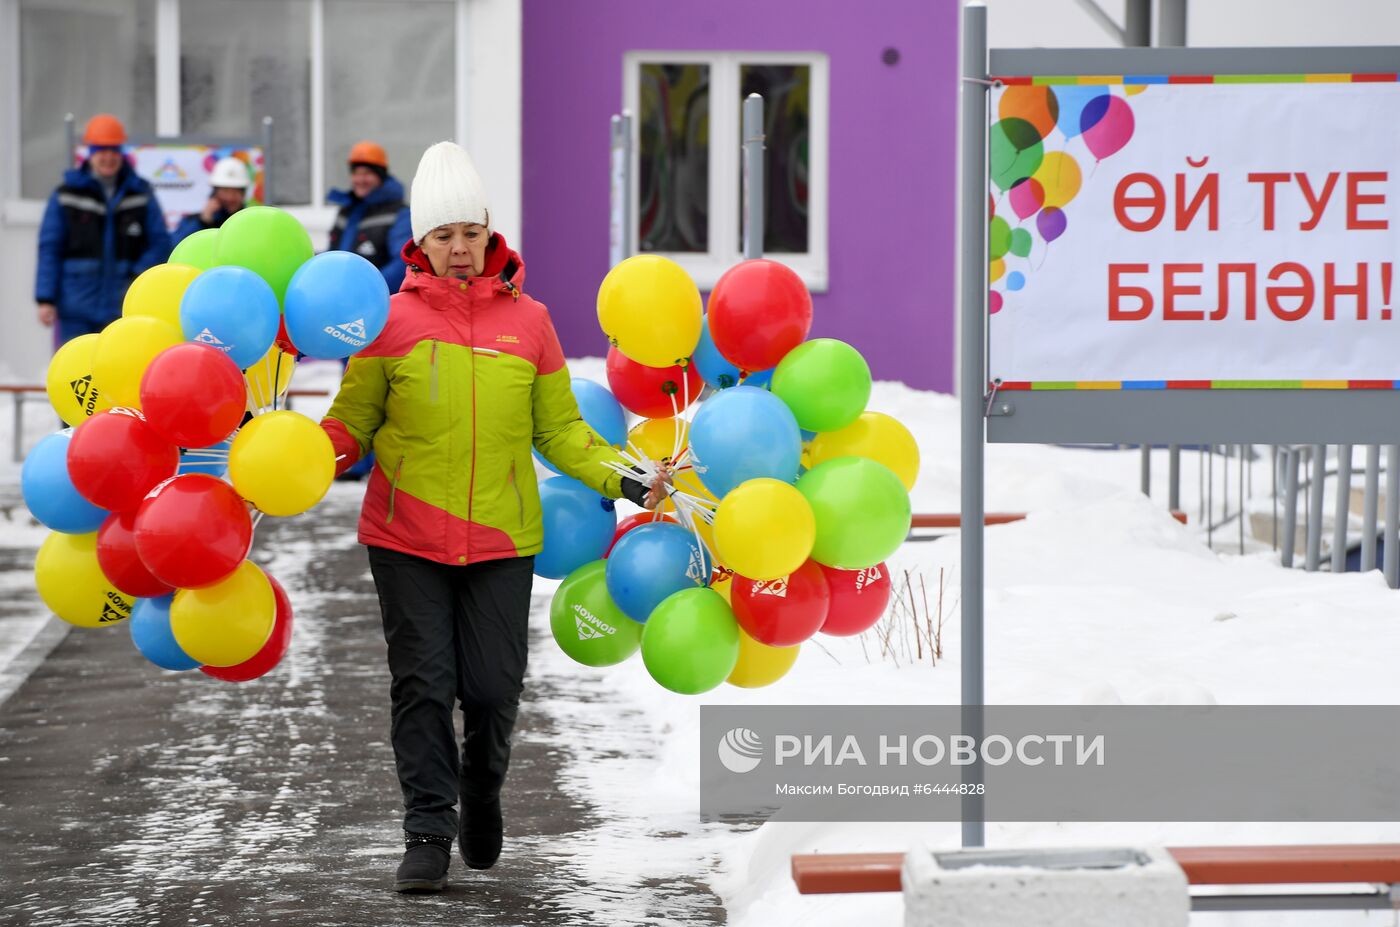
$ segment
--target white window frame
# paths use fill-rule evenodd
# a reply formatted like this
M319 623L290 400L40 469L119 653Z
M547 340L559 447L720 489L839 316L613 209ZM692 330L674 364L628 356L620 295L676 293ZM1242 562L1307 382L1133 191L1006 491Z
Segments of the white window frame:
M829 59L824 53L633 50L623 55L623 108L633 113L640 113L640 67L644 64L704 64L710 67L708 252L655 252L678 262L695 280L701 289L709 290L726 270L742 260L742 242L739 233L741 170L740 111L740 66L745 65L803 65L811 68L809 146L808 252L770 255L795 270L814 293L828 290ZM640 177L639 124L634 120L632 145L630 233L634 242L640 242L638 207Z

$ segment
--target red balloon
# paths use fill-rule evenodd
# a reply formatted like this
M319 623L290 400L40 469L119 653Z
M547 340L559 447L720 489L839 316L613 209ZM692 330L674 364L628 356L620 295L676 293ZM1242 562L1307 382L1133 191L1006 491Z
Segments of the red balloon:
M753 638L761 643L779 647L792 646L807 640L821 628L826 620L831 602L831 594L821 567L810 559L787 577L768 581L757 581L736 575L733 580L731 603L739 625Z
M251 546L252 528L248 505L227 482L207 474L189 473L174 477L157 487L141 505L136 514L135 529L136 549L145 565L158 580L177 588L196 588L211 585L227 577L246 557Z
M156 597L173 593L174 587L163 583L151 574L137 553L134 535L136 511L112 513L98 530L96 553L99 565L104 575L120 592L137 597Z
M669 522L675 524L680 524L675 519L668 515L663 515L658 519L652 511L644 511L627 517L619 521L612 539L603 557L607 558L620 538L629 531L642 525L656 521Z
M620 404L635 414L648 418L665 418L670 417L697 400L705 384L695 366L690 364L683 368L678 365L664 368L650 367L627 358L615 347L611 347L607 356L606 371L610 389Z
M247 385L242 372L226 354L210 345L188 342L170 347L154 358L143 376L140 389L142 409L152 427L163 436L180 447L195 448L208 447L226 439L242 422L247 404Z
M883 562L875 566L859 570L842 570L820 565L829 585L831 596L829 615L820 630L824 633L835 636L851 636L859 634L874 626L885 612L891 596L892 585L887 566Z
M787 266L772 260L756 259L741 262L721 276L711 292L707 308L709 329L717 350L727 360L748 373L774 368L786 354L806 339L812 323L812 304L810 294L799 276Z
M289 599L284 589L276 579L269 575L268 579L274 592L276 607L274 627L268 640L256 654L242 663L227 667L201 666L200 671L211 677L228 682L246 682L263 676L279 664L288 650L292 634L293 613Z
M69 475L77 491L90 502L109 511L134 510L153 487L176 473L180 457L178 448L160 435L147 421L139 410L119 407L95 413L76 428L70 441L67 456Z
M286 326L285 317L279 318L279 330L275 340L275 343L282 351L295 357L300 354L291 339Z

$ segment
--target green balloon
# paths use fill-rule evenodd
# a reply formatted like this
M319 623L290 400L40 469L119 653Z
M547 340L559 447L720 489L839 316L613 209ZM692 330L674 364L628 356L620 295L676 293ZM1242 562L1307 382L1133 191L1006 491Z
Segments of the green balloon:
M1038 132L1029 121L1008 117L993 124L989 132L989 157L992 181L1003 191L1008 190L1018 182L1033 175L1043 161L1043 144Z
M217 265L237 265L253 270L269 284L281 302L291 278L299 267L314 255L310 237L299 221L283 210L265 206L252 206L240 210L229 218L220 229L215 254Z
M1031 233L1026 228L1017 228L1011 232L1009 251L1016 256L1025 257L1029 256L1033 241Z
M596 667L609 666L621 663L638 650L641 640L643 626L625 615L613 601L606 588L606 560L597 560L579 567L564 580L556 591L550 607L550 623L553 636L565 654L581 664Z
M205 271L216 266L215 256L217 237L220 230L211 228L196 232L184 238L176 245L169 258L167 263L189 265Z
M886 466L868 458L844 457L820 463L798 479L796 486L812 507L816 520L816 537L811 559L830 567L846 570L866 569L884 561L898 549L908 535L912 516L909 496L898 476Z
M642 631L641 650L645 666L653 679L665 688L681 694L698 694L715 688L727 679L737 663L740 644L738 624L730 607L719 593L707 587L682 590L668 597L654 609Z
M1000 216L996 216L989 222L989 260L995 260L1001 258L1011 249L1013 240L1013 232L1005 219Z
M792 411L800 427L808 431L823 432L841 429L855 421L865 409L871 390L871 374L867 362L855 348L839 340L822 338L800 344L786 355L774 371L770 388Z

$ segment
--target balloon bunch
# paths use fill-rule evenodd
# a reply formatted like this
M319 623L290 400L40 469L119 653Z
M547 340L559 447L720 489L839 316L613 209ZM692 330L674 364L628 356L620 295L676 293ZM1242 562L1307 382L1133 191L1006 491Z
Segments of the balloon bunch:
M672 493L660 509L616 521L610 503L566 476L547 479L541 487L546 541L535 567L541 575L564 579L550 607L555 640L571 658L590 666L616 665L640 649L647 671L665 688L684 694L702 693L726 681L745 688L775 683L794 664L800 645L815 634L858 635L878 622L890 597L890 580L883 562L905 540L912 520L909 495L919 467L917 443L906 427L888 415L866 410L872 386L868 364L853 346L831 339L807 339L812 319L812 299L798 275L771 259L748 260L730 269L714 286L705 315L697 286L677 264L657 255L640 255L619 263L604 279L598 295L599 322L612 343L606 366L611 395L596 384L574 384L585 420L624 454L623 474L650 481L664 465L674 472ZM642 419L624 434L618 423L624 408Z
M279 209L252 206L235 214L219 229L199 232L182 241L166 264L154 266L131 283L120 317L101 331L71 340L56 353L47 372L47 391L54 408L71 428L46 436L27 457L22 468L22 492L32 514L52 532L39 549L34 575L41 598L58 617L82 627L103 627L129 620L133 643L152 663L170 670L195 669L225 681L246 681L267 673L282 659L290 642L292 614L287 595L276 581L248 559L255 527L264 515L287 516L303 513L326 495L336 465L330 440L314 420L279 407L300 355L347 357L378 335L387 320L389 292L379 271L357 254L334 252L313 257L309 235L296 219Z

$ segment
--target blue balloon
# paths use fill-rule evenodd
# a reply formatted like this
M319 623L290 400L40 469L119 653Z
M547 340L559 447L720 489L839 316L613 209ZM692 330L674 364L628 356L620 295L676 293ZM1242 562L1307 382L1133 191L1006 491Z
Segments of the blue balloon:
M591 380L576 378L571 380L571 388L583 419L609 444L617 446L624 445L627 439L627 430L625 414L620 404L608 389ZM554 474L563 473L536 449L533 449L533 457Z
M1109 96L1107 87L1090 85L1079 86L1061 85L1053 88L1053 92L1058 105L1057 127L1068 138L1072 138L1080 134L1084 129L1089 128L1103 117L1101 110L1088 125L1082 125L1082 115L1086 106L1095 99Z
M708 551L697 540L692 532L678 524L663 522L651 522L630 530L619 539L607 559L606 584L610 595L621 610L632 619L645 624L655 606L675 592L709 584L713 567Z
M90 502L78 493L70 479L67 464L67 453L72 430L66 430L45 436L24 459L21 475L22 495L27 506L36 519L53 531L71 534L86 534L97 530L110 513Z
M812 441L817 435L818 433L814 431L810 431L803 429L805 430L800 430L801 442L806 443Z
M742 385L768 390L771 390L771 382L775 368L769 368L769 369L752 373L742 381Z
M226 475L229 467L227 455L232 443L230 438L206 448L187 450L182 454L176 474L197 473L207 474L221 479ZM215 457L202 452L220 453L225 456Z
M692 355L691 359L700 375L707 385L717 390L725 389L739 384L741 370L722 357L714 343L708 325L707 313L702 319L702 329L699 341Z
M231 265L217 267L204 271L189 284L182 298L180 309L181 328L187 340L212 345L227 354L240 369L245 369L262 359L275 341L280 323L280 309L276 295L268 284L255 272L245 268Z
M801 456L801 434L794 415L783 401L765 390L745 385L720 392L703 403L696 414L689 435L692 460L696 473L705 486L720 500L741 483L753 478L766 477L792 483L796 478Z
M1008 291L1019 291L1025 286L1025 276L1019 271L1013 271L1007 275L1006 284Z
M173 596L168 595L156 598L141 598L136 600L129 622L132 639L137 648L149 661L162 668L175 671L184 671L198 668L201 664L186 654L176 641L171 628L170 611Z
M602 559L616 529L616 516L613 503L577 481L561 476L543 480L539 486L544 538L542 551L535 557L534 572L545 578L562 579L585 563Z
M373 264L358 254L344 251L328 251L312 258L299 267L289 283L284 300L287 331L293 343L301 353L317 358L338 359L360 352L381 333L388 319L390 294L383 276Z

